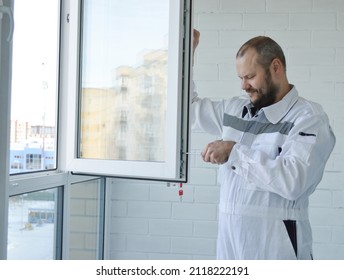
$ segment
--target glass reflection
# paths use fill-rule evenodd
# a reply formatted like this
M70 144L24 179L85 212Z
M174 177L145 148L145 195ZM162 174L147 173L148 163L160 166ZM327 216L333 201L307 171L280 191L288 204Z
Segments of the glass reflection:
M83 14L82 66L79 141L79 158L122 160L149 161L165 161L165 126L166 110L168 49L167 45L169 16L169 0L130 0L126 1L88 0L84 1Z

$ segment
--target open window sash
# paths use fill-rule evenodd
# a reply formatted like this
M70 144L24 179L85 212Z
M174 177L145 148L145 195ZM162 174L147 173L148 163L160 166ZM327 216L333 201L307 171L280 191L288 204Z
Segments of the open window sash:
M188 165L187 159L188 141L188 113L190 84L191 0L168 0L112 1L109 7L109 1L85 0L83 1L71 1L64 8L65 23L63 28L62 67L62 113L61 122L65 123L67 132L61 142L62 169L77 174L83 174L168 181L186 181ZM116 49L117 43L106 38L113 36L128 44L128 50L134 46L127 37L142 36L141 32L149 35L154 30L142 30L148 27L142 22L133 23L137 27L131 35L132 27L127 28L128 22L122 17L124 12L133 8L134 1L143 6L135 12L130 12L134 18L151 18L151 14L143 15L146 11L155 9L154 5L158 4L157 11L167 13L167 19L161 16L158 20L167 20L166 48L156 48L149 46L150 50L141 53L141 63L113 64L111 78L116 82L107 86L101 78L92 80L98 70L93 71L97 64L91 59L98 55L103 64L112 59L111 55L102 57L101 52L110 53L107 48L109 44L114 46L113 52L126 51L125 44ZM112 23L119 23L122 19L122 24L113 25L107 32L106 37L99 37L102 32L101 28ZM100 48L93 42L104 38L104 43L99 44ZM151 27L160 22L152 20ZM102 1L105 5L102 9L98 7ZM115 10L120 8L121 12L117 15ZM128 36L120 39L124 32ZM102 15L97 19L97 11ZM116 28L121 29L117 34L115 30ZM166 5L161 4L165 1Z

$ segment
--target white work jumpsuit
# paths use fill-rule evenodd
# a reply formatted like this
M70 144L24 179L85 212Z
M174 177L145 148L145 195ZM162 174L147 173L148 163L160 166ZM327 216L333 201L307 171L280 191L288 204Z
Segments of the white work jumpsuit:
M335 137L330 127L328 118L319 104L311 102L300 97L294 86L291 91L279 102L253 113L249 97L245 95L218 102L214 102L206 98L202 99L198 97L196 92L193 93L191 110L192 128L213 134L217 139L230 140L236 142L227 161L219 167L219 182L221 186L219 209L219 222L217 246L217 259L312 259L312 233L308 215L309 197L314 191L323 176L324 168L335 143Z

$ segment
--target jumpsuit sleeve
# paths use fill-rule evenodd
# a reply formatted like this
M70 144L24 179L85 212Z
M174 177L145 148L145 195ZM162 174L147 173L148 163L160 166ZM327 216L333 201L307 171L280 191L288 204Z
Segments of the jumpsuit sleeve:
M273 192L289 200L295 200L306 192L312 193L322 178L326 163L335 145L335 137L330 126L326 115L324 113L313 116L304 117L298 121L289 133L286 140L280 149L280 153L277 152L275 157L268 154L253 147L249 147L238 143L234 145L227 164L230 169L238 175L243 177L258 190Z
M192 102L190 110L191 128L195 131L200 131L208 133L220 138L221 139L223 127L222 129L224 110L225 110L226 102L224 101L213 101L208 98L199 98L194 84L194 90L191 97Z

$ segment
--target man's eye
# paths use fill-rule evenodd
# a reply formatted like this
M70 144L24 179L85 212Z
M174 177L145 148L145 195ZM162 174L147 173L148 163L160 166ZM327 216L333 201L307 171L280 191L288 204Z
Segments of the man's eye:
M254 78L256 76L253 75L249 75L251 76L239 77L241 81L242 80L249 80Z

